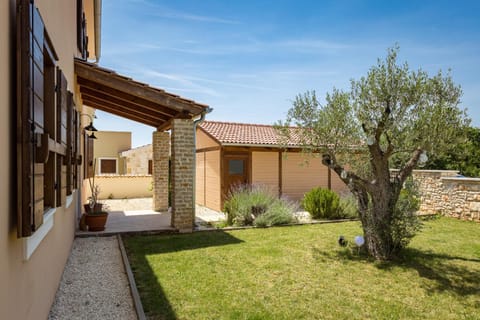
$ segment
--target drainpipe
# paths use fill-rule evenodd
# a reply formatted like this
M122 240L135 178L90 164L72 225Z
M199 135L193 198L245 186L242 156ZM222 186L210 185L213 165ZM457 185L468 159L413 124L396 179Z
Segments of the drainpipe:
M94 3L95 13L94 13L95 35L95 59L96 57L95 63L98 63L101 55L101 26L102 4L102 0L95 0Z
M201 114L200 118L194 121L193 126L193 131L194 147L193 151L194 155L193 160L193 183L193 206L194 214L196 210L196 131L198 124L202 123L205 119L206 115L207 114L213 111L213 108L209 107L207 107ZM193 227L195 227L195 219L193 219ZM195 214L194 215L195 218Z

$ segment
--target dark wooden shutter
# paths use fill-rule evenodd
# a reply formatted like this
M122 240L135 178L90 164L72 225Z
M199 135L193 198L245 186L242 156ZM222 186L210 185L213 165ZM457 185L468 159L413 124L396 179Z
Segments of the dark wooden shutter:
M30 236L43 222L44 205L43 201L44 197L43 191L44 163L35 163L36 153L36 147L43 142L42 136L44 129L44 61L43 57L44 35L44 24L38 11L30 0L19 0L17 10L17 116L17 225L17 233L19 237Z
M82 163L81 161L80 146L80 113L74 108L74 143L74 155L73 159L74 165L74 189L79 189L80 187L80 183L81 179L80 174L80 167Z
M66 173L66 194L71 196L73 188L73 166L72 157L74 160L73 139L74 135L73 112L73 93L68 90L67 97L67 111L66 109L67 115L66 120L67 124L66 139L67 152L65 157Z
M83 1L81 0L77 0L77 45L83 59L85 59L88 57L87 50L87 39L86 24L86 20L84 11L83 6Z
M57 143L61 145L66 151L65 155L57 154L57 206L61 206L66 203L67 185L67 167L65 159L68 153L67 144L67 118L68 100L67 81L62 71L57 67Z
M114 159L101 159L100 164L100 172L103 174L115 174L116 172L117 161Z

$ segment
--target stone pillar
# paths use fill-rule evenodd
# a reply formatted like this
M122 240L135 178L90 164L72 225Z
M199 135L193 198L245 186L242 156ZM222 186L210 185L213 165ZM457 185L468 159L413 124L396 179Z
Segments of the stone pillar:
M168 132L155 131L157 132L153 132L152 142L153 178L153 210L158 211L167 212L168 208L168 194L169 172L170 136Z
M174 119L172 125L172 151L171 160L172 180L171 184L172 192L172 211L171 226L182 232L193 232L195 209L193 205L194 189L194 156L195 148L193 125L193 120L189 119Z

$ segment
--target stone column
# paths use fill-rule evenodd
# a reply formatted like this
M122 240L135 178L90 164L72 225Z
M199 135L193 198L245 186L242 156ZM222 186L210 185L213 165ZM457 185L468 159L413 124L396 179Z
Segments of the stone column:
M189 119L174 119L172 123L172 151L171 160L172 180L171 184L172 192L172 211L171 226L182 232L193 232L195 209L193 205L194 187L194 156L195 148L193 125L193 120Z
M168 132L155 131L157 132L153 132L152 142L153 178L153 210L165 212L168 210L168 194L169 172L170 136Z

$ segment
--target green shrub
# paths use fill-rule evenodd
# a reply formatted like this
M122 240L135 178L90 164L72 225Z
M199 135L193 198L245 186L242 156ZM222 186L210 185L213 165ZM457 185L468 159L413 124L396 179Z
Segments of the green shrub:
M349 219L358 218L359 216L357 204L357 201L354 196L350 194L351 195L344 196L340 198L340 203L339 218L344 219Z
M339 217L340 213L340 199L338 195L334 192L330 190L321 188L315 188L305 194L304 198L302 202L304 209L309 212L314 219L335 219Z
M297 208L294 203L288 201L284 199L276 199L268 208L265 212L257 217L254 221L254 225L258 227L264 227L277 225L288 224L292 223L296 221L293 215Z
M261 226L267 226L291 223L293 220L294 206L290 203L283 199L278 199L267 187L260 185L241 185L231 191L224 205L224 211L227 215L227 225L246 226L250 225Z
M394 246L398 248L402 248L406 247L415 234L421 229L422 225L421 221L418 216L417 213L420 207L420 197L418 191L418 187L411 177L405 182L404 187L401 191L397 202L394 211L391 223L392 239L393 237Z

